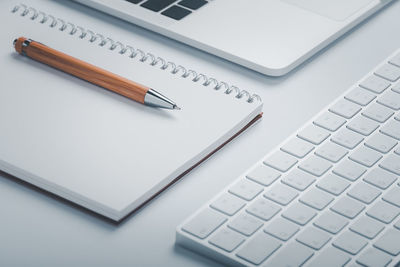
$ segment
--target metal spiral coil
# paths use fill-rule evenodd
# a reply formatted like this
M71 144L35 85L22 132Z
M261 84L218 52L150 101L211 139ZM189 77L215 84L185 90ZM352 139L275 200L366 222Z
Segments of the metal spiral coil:
M100 34L76 25L72 23L37 10L35 8L22 4L18 4L10 12L18 14L23 17L27 17L34 21L35 19L40 23L67 33L96 44L102 47L105 47L112 51L118 51L119 54L126 55L131 58L136 58L141 62L150 64L152 66L159 66L160 69L168 71L172 74L176 75L179 74L183 78L190 78L193 82L200 83L204 86L211 86L216 90L223 90L224 93L228 95L234 93L236 98L240 99L244 97L248 103L261 100L260 96L256 94L252 94L235 86L208 76L203 74L176 64L139 49L104 36Z

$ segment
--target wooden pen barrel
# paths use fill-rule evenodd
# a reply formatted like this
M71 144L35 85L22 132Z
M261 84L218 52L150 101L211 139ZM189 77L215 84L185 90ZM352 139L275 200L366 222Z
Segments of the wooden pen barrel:
M14 46L16 51L33 59L70 74L78 77L89 82L107 89L131 99L144 104L144 99L147 92L150 88L146 87L115 74L78 59L53 49L38 42L32 41L24 37L20 37L15 41Z

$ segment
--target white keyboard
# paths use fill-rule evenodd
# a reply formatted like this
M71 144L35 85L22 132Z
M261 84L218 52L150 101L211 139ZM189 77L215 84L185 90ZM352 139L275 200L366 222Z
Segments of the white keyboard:
M257 163L219 194L177 227L176 243L230 266L345 266L400 266L400 144L400 49L357 83L277 148Z

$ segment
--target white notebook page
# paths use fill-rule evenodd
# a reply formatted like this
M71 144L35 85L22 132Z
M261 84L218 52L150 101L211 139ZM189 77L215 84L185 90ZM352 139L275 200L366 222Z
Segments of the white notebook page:
M258 102L250 103L219 91L173 74L106 48L61 31L39 22L10 12L16 1L7 1L0 4L3 21L12 26L2 29L2 40L0 44L0 67L3 71L0 94L0 168L18 177L112 219L119 220L165 186L182 173L235 134L261 112L262 103ZM162 110L145 106L15 53L12 44L13 39L21 36L29 38L155 89L175 101L183 109L179 111ZM62 8L50 8L41 1L29 1L29 5L63 19L68 19ZM82 15L80 25L84 26L86 20L90 23L91 17ZM112 25L104 30L113 31Z

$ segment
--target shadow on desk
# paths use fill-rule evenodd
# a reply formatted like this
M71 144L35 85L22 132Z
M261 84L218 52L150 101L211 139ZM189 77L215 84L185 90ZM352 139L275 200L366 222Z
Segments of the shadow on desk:
M52 203L52 205L61 205L69 209L78 216L82 217L86 217L86 219L90 220L94 219L96 222L100 222L103 228L111 232L116 231L127 221L134 216L138 211L147 206L147 202L134 213L129 215L123 220L119 222L116 222L85 208L74 203L49 192L2 171L0 171L0 179L3 179L17 186L20 190L24 191L24 189L28 190L33 193L36 193L44 197L44 200L47 200L47 197L55 201L46 201L47 204ZM200 265L209 266L213 266L217 267L224 266L220 264L203 256L189 250L178 245L174 244L171 248L173 251L173 253L180 257L194 261ZM158 194L155 198L159 197Z
M225 266L214 261L209 259L204 256L201 255L175 244L174 247L174 252L180 256L186 257L192 261L197 261L195 262L203 263L208 266L216 266L214 267Z

